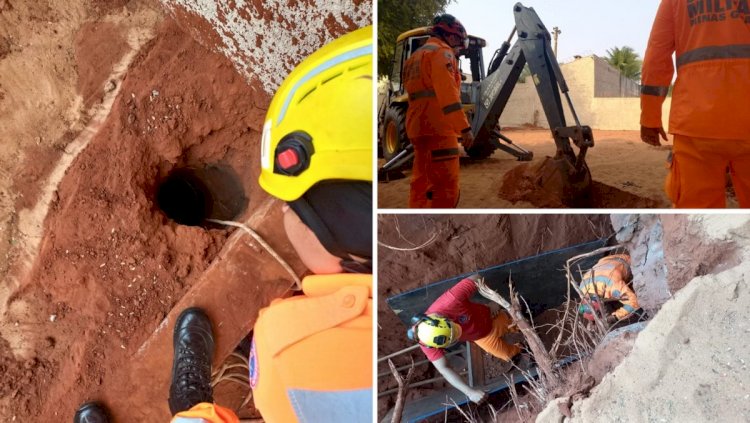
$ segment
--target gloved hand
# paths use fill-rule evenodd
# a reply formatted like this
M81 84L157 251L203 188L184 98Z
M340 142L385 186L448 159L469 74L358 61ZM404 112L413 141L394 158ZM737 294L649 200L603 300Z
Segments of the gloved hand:
M616 316L611 314L610 314L606 316L606 323L610 325L611 325L617 322L618 320Z
M655 146L661 146L659 139L660 135L664 141L668 141L665 131L662 127L656 128L649 128L642 126L640 132L642 141L650 145Z
M468 396L471 401L477 404L479 404L485 400L486 400L488 396L486 392L479 390L472 389L469 393Z
M462 140L461 143L464 148L464 150L466 150L470 149L474 142L474 137L472 132L469 128L469 130L462 132L461 135Z

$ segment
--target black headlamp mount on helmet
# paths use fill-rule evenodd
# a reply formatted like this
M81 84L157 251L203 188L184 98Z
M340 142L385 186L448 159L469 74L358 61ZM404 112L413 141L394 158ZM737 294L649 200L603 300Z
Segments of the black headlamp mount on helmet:
M315 152L312 141L312 137L304 131L296 131L286 135L281 139L276 148L274 154L274 172L280 174L292 176L298 175L309 168L312 156Z

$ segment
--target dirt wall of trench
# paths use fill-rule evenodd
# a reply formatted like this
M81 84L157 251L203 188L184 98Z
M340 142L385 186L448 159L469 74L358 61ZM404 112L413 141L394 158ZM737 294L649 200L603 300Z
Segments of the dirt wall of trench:
M398 293L439 281L456 275L548 251L608 236L614 233L608 215L380 215L378 219L378 299L378 355L383 356L411 345L405 334L406 329L387 306L384 299ZM394 405L395 395L378 400L378 413L381 417ZM418 368L414 381L425 379L435 373L431 367L423 366ZM379 379L379 392L396 386L392 377ZM410 398L419 397L431 391L427 389L411 389ZM423 359L418 351L412 354L416 360ZM387 365L379 365L379 373L388 369ZM414 250L403 251L394 248ZM405 365L408 361L396 363ZM417 248L425 243L429 243L421 248Z

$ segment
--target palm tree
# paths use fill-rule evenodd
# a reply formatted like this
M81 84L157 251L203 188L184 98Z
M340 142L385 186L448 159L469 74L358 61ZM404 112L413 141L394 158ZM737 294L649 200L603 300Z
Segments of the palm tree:
M631 47L625 46L621 48L617 47L607 50L608 57L605 59L610 65L619 70L625 77L636 81L640 81L642 62L637 54Z

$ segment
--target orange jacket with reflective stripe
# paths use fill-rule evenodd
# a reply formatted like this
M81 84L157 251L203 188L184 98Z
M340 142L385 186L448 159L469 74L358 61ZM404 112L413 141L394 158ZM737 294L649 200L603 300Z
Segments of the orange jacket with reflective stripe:
M591 297L597 297L601 300L618 300L623 306L618 309L611 313L619 319L623 319L639 308L637 297L631 288L627 285L626 280L631 277L630 262L630 257L626 254L613 255L602 258L594 267L585 274L580 285L580 289L584 295Z
M450 46L437 37L431 37L421 48L417 49L405 63L404 76L405 88L409 95L409 107L407 111L407 134L409 138L432 135L445 136L457 136L465 129L470 127L461 105L460 94L460 85L461 79L457 61Z
M303 281L303 294L273 301L271 305L261 310L254 328L251 354L249 359L250 379L256 407L268 423L318 422L347 422L372 421L372 349L372 275L360 274L308 275Z
M668 132L693 137L728 139L750 139L750 0L662 0L655 19L646 52L642 70L641 115L641 125L647 127L662 127L661 108L674 73L672 54L676 52L677 78L674 86Z

